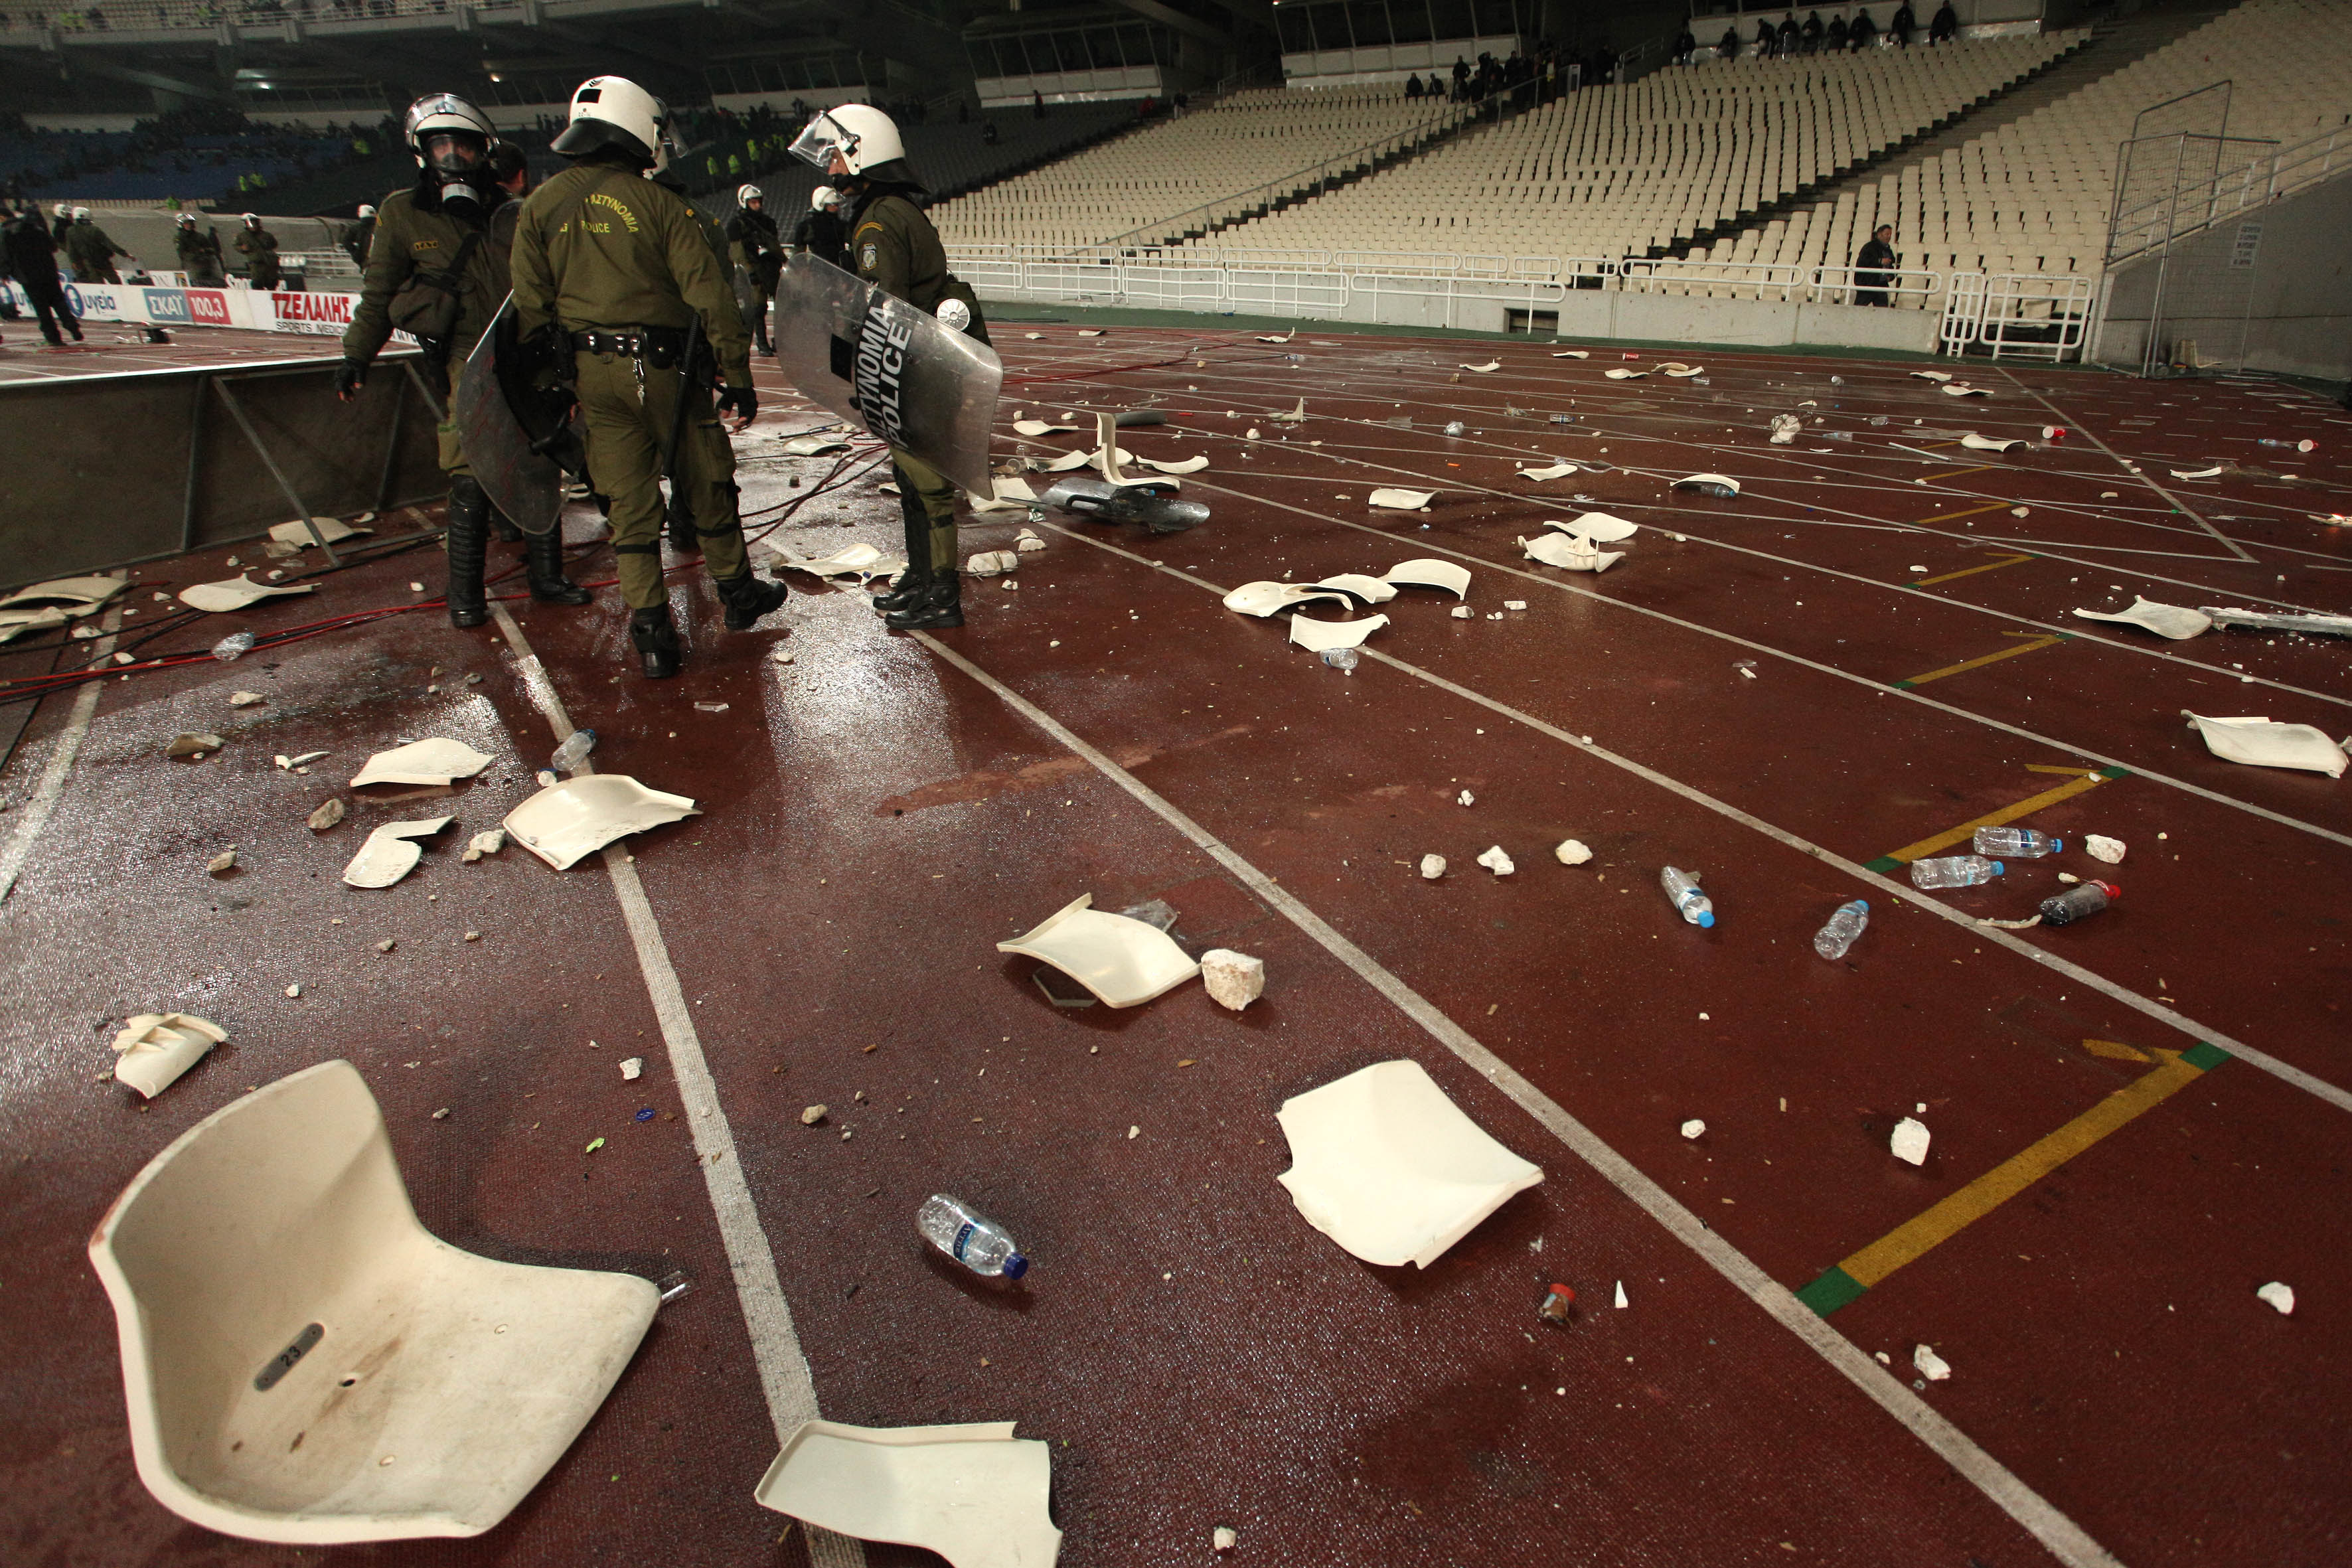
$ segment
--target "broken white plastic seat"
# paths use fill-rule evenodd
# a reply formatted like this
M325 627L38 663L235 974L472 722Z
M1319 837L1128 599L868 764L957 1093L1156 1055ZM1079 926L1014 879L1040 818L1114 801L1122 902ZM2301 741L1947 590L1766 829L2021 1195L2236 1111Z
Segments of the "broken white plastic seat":
M372 529L352 526L334 517L312 517L308 526L299 519L272 526L268 532L270 540L301 548L314 543L311 530L315 529L319 537L331 545L350 538L373 533Z
M1318 654L1332 648L1359 647L1374 632L1391 624L1385 614L1346 622L1329 622L1294 613L1290 619L1289 642L1294 645Z
M2274 722L2264 717L2205 717L2183 709L2182 713L2199 731L2214 755L2237 763L2318 772L2339 778L2352 763L2343 748L2323 731L2310 725Z
M256 584L246 574L235 578L214 583L191 585L177 595L181 602L206 613L229 613L244 608L268 597L310 594L315 591L315 584L274 585Z
M1530 539L1521 538L1517 541L1528 557L1543 563L1570 570L1602 573L1625 556L1625 552L1600 552L1591 539L1550 533Z
M1981 397L1990 397L1993 394L1988 389L1976 388L1964 384L1945 384L1938 389L1945 395L1958 397L1975 396Z
M1671 489L1703 489L1711 485L1727 487L1735 495L1740 492L1740 482L1723 474L1708 472L1692 474L1673 481Z
M1646 370L1629 370L1620 367L1610 369L1604 372L1605 378L1615 380L1639 379L1646 376L1651 373Z
M1578 464L1562 462L1551 466L1541 468L1521 468L1517 470L1518 476L1531 480L1545 481L1572 475L1579 471Z
M780 450L789 456L808 457L846 451L849 442L838 435L822 434L808 434L785 439L781 444Z
M336 1059L299 1072L236 1100L177 1138L129 1184L92 1235L89 1256L117 1313L133 1454L142 1482L170 1510L205 1528L251 1540L307 1545L477 1534L498 1525L562 1454L599 1406L638 1344L659 1303L654 1284L631 1275L500 1263L452 1247L424 1228L413 1212L376 1103L352 1064Z
M0 645L31 632L50 629L67 625L71 618L66 610L54 605L0 610Z
M1151 1001L1197 975L1199 965L1164 931L1142 921L1091 909L1091 893L1082 895L1024 934L996 945L999 952L1024 954L1052 965L1080 983L1102 1002L1117 1009Z
M1491 361L1482 364L1475 364L1459 362L1456 368L1478 374L1491 373L1500 368L1500 361Z
M982 512L1010 510L1024 510L1036 500L1034 492L1025 480L1017 477L1000 477L992 479L992 498L969 496L969 505L973 512Z
M1972 430L1962 435L1959 443L1963 447L1971 449L2004 452L2011 447L2022 444L2020 438L1997 438L1986 437Z
M654 790L625 773L578 774L536 792L509 813L502 823L511 837L558 870L565 870L585 856L623 837L698 814L692 798Z
M776 569L795 571L823 578L844 576L864 577L879 574L884 557L881 551L870 543L854 542L844 545L829 556L818 558L800 556L782 552L776 552Z
M1492 1139L1453 1103L1418 1062L1405 1059L1376 1064L1286 1101L1276 1114L1292 1152L1293 1166L1278 1177L1306 1220L1351 1254L1371 1264L1427 1267L1514 1194L1542 1181L1542 1171Z
M1132 461L1138 466L1163 475L1177 476L1197 472L1208 467L1210 461L1205 454L1180 460L1164 461L1122 454L1122 459Z
M1631 537L1639 531L1639 525L1613 515L1599 511L1589 511L1580 514L1571 521L1547 521L1545 526L1574 537L1584 537L1598 542L1612 542Z
M1015 421L1013 427L1016 433L1025 437L1034 437L1050 434L1076 432L1084 427L1078 426L1055 424L1035 419L1021 419Z
M1555 351L1549 357L1582 360L1590 358L1590 351Z
M1913 377L1940 384L1948 383L1954 378L1950 373L1928 370L1922 370L1910 373Z
M1306 401L1302 395L1294 410L1274 412L1266 416L1273 422L1302 425L1307 416ZM1288 341L1285 340L1266 340L1260 341Z
M1667 376L1679 379L1695 377L1704 373L1705 367L1669 362L1658 367L1661 373Z
M1261 581L1243 584L1226 595L1222 601L1223 606L1235 612L1263 618L1298 604L1320 600L1329 600L1345 605L1349 602L1343 594L1268 581Z
M2076 617L2136 626L2173 640L2191 639L2212 627L2213 618L2192 608L2160 604L2135 595L2134 605L2125 611L2110 613L2077 608L2071 612Z
M226 1033L201 1016L176 1013L140 1015L128 1019L111 1044L118 1054L114 1078L151 1100L183 1076L217 1044L227 1040Z
M1398 588L1385 578L1369 576L1363 574L1347 573L1326 577L1310 585L1316 588L1336 590L1371 604L1386 603L1397 596Z
M1014 1421L877 1429L811 1419L793 1432L755 1489L756 1501L817 1528L864 1540L919 1547L936 1552L957 1568L1051 1568L1062 1538L1048 1511L1051 1475L1050 1445L1014 1437Z
M1383 574L1384 580L1401 586L1426 586L1454 592L1458 599L1465 597L1472 575L1467 569L1456 563L1435 559L1421 558L1401 563Z
M461 742L445 738L429 738L373 754L351 782L352 788L375 784L402 784L422 785L445 785L479 773L493 758Z
M342 881L354 888L375 889L390 887L401 880L419 863L423 851L415 840L439 832L454 818L445 816L435 818L389 822L376 827L342 871Z
M2216 463L2201 469L2190 470L2171 469L2172 477L2180 479L2195 479L2219 477L2226 471L2228 465Z
M1390 510L1417 510L1425 509L1436 493L1412 490L1397 488L1381 488L1370 492L1369 504L1373 507Z
M51 580L29 585L0 599L0 609L45 605L76 605L89 608L104 604L127 586L127 579L110 576L85 576ZM83 613L80 608L69 613Z

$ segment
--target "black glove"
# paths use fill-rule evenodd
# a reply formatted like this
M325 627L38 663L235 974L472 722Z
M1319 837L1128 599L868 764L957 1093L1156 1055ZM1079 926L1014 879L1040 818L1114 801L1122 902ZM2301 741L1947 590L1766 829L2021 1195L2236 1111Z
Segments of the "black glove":
M339 365L335 373L334 390L339 400L348 402L352 400L364 384L367 364L362 361L346 357Z
M757 397L755 390L751 386L734 387L722 387L718 395L717 405L720 413L735 415L747 423L755 418L757 408Z

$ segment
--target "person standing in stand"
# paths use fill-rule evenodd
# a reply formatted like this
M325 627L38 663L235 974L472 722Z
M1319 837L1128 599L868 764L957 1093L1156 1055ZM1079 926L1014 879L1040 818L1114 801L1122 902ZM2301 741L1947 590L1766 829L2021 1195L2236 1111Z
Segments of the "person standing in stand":
M1888 307L1892 303L1887 290L1900 258L1890 245L1895 231L1892 225L1881 225L1856 254L1853 264L1855 269L1853 303L1859 306Z

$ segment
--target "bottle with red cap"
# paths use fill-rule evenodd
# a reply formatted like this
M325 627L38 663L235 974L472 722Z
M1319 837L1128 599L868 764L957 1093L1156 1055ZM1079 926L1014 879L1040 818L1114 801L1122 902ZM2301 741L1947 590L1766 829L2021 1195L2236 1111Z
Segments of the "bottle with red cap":
M2063 926L2098 913L2121 895L2119 886L2091 879L2046 900L2041 904L2039 912L2043 925Z

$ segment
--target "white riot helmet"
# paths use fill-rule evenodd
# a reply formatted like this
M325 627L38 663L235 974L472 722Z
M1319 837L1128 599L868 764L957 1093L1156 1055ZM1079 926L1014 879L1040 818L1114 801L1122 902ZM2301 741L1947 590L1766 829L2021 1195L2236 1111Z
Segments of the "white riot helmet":
M87 221L91 217L90 209L85 206L75 206L72 216L78 221Z
M748 205L751 202L758 201L764 202L764 194L756 184L747 183L739 187L735 196L739 206Z
M409 107L403 131L420 169L425 171L436 184L442 203L469 203L478 207L488 205L481 193L489 181L489 154L499 141L493 125L479 108L456 94L439 93L420 98Z
M192 213L183 212L178 215L176 220L177 226L193 230L195 225L195 217Z
M241 216L240 221L245 225L257 226L259 221L257 215L251 213L247 213Z
M813 189L810 205L813 212L823 211L837 206L843 201L840 193L831 186L820 185Z
M362 204L358 207L356 216L360 218L367 218L374 216L376 213L376 208L371 205Z
M60 203L54 207L54 216L59 218L71 219L71 211L68 204Z
M608 149L618 150L639 161L640 166L657 170L667 165L669 151L667 135L669 115L666 103L634 82L617 76L603 76L583 82L572 97L568 126L552 142L552 151L574 159Z
M870 106L845 103L817 112L793 143L791 153L824 173L832 174L836 155L849 175L906 184L919 184L904 163L905 148L898 128L888 115Z

